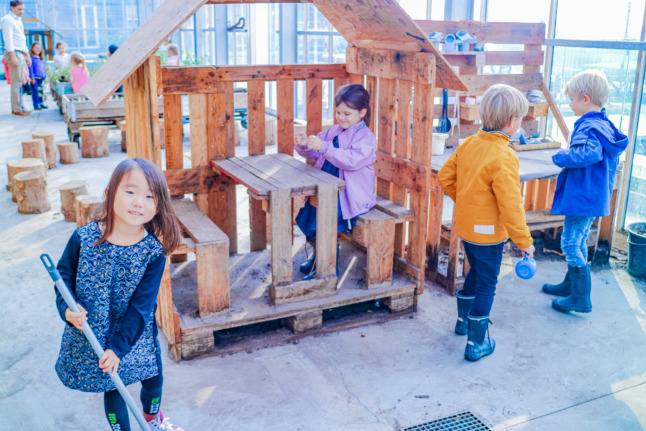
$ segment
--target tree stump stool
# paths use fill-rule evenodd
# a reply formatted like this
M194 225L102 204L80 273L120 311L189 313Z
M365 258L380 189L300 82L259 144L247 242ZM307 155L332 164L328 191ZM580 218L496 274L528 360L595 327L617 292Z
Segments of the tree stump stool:
M117 123L117 125L121 132L121 151L123 152L127 152L127 146L126 125L126 120L122 120Z
M32 139L22 141L22 152L23 158L37 158L43 161L43 162L47 167L48 164L45 147L45 143L43 139Z
M81 155L85 158L94 158L108 156L109 154L108 134L109 130L108 126L98 126L94 127L81 127L79 128L81 143Z
M43 139L45 146L45 150L48 167L50 169L56 166L56 154L55 133L50 131L38 131L32 133L32 139Z
M22 214L33 214L42 213L50 209L50 204L47 196L45 174L44 172L34 171L24 171L15 175L13 181L14 181L13 188L15 190L18 206L18 212Z
M98 197L89 195L80 195L75 198L76 221L78 228L85 225L92 221L92 215L97 206L102 203L102 199Z
M83 180L74 180L64 184L59 188L61 200L61 210L67 222L76 222L76 197L82 195L89 195L89 187L87 182Z
M78 144L73 142L64 143L58 144L58 149L60 156L60 160L61 164L70 164L79 163L80 159L79 160Z
M13 189L13 181L16 174L26 171L36 171L45 174L47 169L45 164L40 158L26 158L8 162L7 165L8 179L7 190L12 191L12 199L15 203L17 200L16 195Z

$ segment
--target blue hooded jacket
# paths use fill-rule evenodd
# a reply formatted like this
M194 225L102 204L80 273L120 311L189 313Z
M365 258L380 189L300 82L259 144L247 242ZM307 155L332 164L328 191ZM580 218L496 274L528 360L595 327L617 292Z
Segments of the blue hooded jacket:
M628 138L607 118L605 108L600 111L589 112L576 121L571 137L569 148L558 152L552 158L554 164L563 168L558 177L551 213L560 215L593 217L609 215L615 175L621 153L627 148Z

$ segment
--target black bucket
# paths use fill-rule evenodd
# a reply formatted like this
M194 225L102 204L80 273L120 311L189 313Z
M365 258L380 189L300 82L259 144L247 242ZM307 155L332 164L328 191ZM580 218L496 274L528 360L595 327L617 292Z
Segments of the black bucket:
M629 245L628 256L628 272L632 275L637 277L646 278L646 223L633 223L627 226L627 230L629 234L628 241Z

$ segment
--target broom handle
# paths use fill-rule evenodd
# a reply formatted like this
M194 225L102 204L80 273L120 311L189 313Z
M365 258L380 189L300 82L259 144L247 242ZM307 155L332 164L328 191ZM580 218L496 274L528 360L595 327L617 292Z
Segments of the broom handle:
M57 270L48 254L42 254L40 258L59 291L63 297L68 307L74 312L81 312L74 298ZM125 386L119 375L115 374L110 376L119 392L131 411L142 430L149 431L150 427L144 417L142 412L137 406ZM83 333L100 359L103 354L104 350L90 327L87 321L83 325Z

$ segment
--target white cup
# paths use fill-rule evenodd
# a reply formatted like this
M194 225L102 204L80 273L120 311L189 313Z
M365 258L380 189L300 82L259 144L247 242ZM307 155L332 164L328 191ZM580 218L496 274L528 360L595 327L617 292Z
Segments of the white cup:
M432 142L431 155L443 155L445 147L445 142L449 135L445 133L433 133L432 138Z

